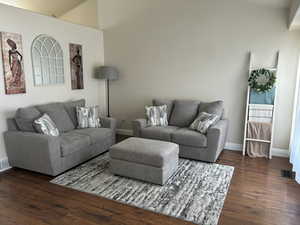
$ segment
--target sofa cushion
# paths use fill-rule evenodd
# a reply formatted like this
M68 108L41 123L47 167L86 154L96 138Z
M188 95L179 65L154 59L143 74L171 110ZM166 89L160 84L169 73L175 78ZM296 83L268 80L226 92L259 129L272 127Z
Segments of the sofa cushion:
M56 125L59 131L62 132L67 132L72 130L76 128L75 127L73 123L65 109L63 104L61 103L51 103L49 104L41 105L37 106L37 108L40 112L44 114L45 113L49 115L49 116L53 121Z
M207 147L207 137L204 135L196 131L191 130L187 128L183 128L176 130L172 135L172 142L176 143L180 145L183 145L197 147Z
M221 119L223 114L224 109L223 105L223 101L216 101L214 102L201 102L199 106L199 115L201 112L205 112L210 114L214 114L218 115L219 119Z
M167 105L167 115L169 121L171 114L171 113L173 109L173 100L167 100L157 99L153 99L152 104L153 102L153 106L156 106Z
M188 127L193 121L197 115L200 102L201 101L185 100L175 100L174 102L174 106L170 119L170 125L181 127Z
M151 139L156 139L166 141L171 141L171 136L174 131L178 129L178 127L174 126L158 127L152 126L154 127L150 127L142 128L141 131L141 137Z
M60 136L61 156L64 157L78 151L83 149L91 145L91 138L88 136L87 135L78 133L74 130L69 132L64 133Z
M76 110L77 105L79 107L85 107L85 99L81 99L76 101L71 101L63 103L64 107L73 123L73 124L76 128L78 126Z
M16 113L15 118L16 123L19 129L20 130L26 132L36 132L33 125L33 121L41 116L41 113L34 107L28 107L24 108L19 108Z
M89 137L92 144L101 143L105 142L106 141L110 141L112 136L114 135L113 131L112 129L104 128L88 128L84 129L77 129L73 132L81 135L85 135Z

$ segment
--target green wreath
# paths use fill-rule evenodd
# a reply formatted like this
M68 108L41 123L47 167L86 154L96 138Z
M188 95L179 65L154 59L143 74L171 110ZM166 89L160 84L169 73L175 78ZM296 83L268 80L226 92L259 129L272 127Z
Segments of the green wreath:
M275 72L272 71L267 69L262 68L262 69L253 70L248 80L249 86L256 91L261 93L266 92L272 89L276 81L276 77ZM259 79L260 81L260 82L258 81Z

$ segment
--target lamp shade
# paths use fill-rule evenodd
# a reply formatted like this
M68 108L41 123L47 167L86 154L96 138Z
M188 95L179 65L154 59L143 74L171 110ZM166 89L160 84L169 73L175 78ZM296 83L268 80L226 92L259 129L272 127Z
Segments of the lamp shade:
M119 77L119 73L117 69L113 67L109 66L102 66L98 68L96 73L95 77L99 79L113 80L117 80Z

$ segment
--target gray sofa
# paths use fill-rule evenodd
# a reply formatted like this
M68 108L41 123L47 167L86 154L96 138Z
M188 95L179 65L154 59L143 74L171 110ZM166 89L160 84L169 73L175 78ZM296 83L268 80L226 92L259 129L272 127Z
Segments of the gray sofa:
M133 130L133 135L136 137L161 140L175 143L179 145L179 156L181 157L210 162L215 162L224 148L226 141L228 132L229 122L228 120L223 118L223 114L224 110L222 101L218 101L209 103L191 100L168 100L154 99L152 104L157 106L166 104L168 107L168 120L169 124L167 127L147 126L147 122L146 119L137 119L132 122ZM193 130L189 129L189 126L197 116L199 112L204 112L218 114L221 119L214 125L209 128L207 134L205 135Z
M82 99L77 101L61 103L54 103L18 109L15 118L7 119L8 127L8 131L4 133L4 138L9 162L12 167L16 167L54 176L55 176L83 162L108 150L115 142L116 120L112 118L100 118L102 127L98 128L76 129L77 125L76 106L84 106L86 101ZM42 115L43 113L47 113L55 123L60 131L60 136L56 137L36 133L32 125L33 120Z

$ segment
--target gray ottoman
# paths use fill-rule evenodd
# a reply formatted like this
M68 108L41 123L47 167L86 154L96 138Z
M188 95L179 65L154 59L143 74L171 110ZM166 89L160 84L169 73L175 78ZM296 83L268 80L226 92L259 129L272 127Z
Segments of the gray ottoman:
M125 140L111 147L109 152L110 156L110 169L112 173L119 175L137 179L162 185L166 182L171 175L176 171L178 164L178 160L179 146L176 144L162 141L139 138L132 137Z

